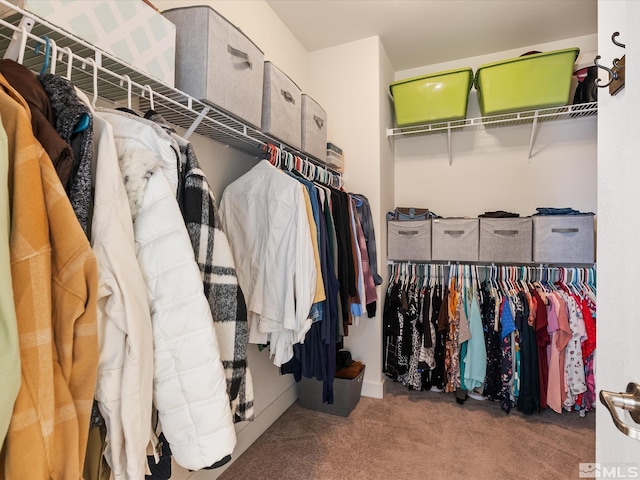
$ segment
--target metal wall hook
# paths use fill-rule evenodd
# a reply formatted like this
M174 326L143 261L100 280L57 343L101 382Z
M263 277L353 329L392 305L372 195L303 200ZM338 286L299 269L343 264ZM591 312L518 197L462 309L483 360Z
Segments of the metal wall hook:
M619 58L614 58L612 64L613 62L613 66L619 69L625 68L625 66L624 64L620 64L618 63L622 60ZM624 56L623 57L624 59Z
M618 32L614 32L612 35L611 39L614 44L622 48L626 48L625 44L619 43L621 42L616 41L616 37L617 37L621 34Z
M616 72L609 68L605 66L598 63L598 60L602 58L600 57L602 56L598 55L594 58L594 64L598 67L605 70L609 73L610 79L606 84L602 85L600 83L600 78L596 78L596 83L598 87L603 88L608 87L613 81L617 79L617 72Z

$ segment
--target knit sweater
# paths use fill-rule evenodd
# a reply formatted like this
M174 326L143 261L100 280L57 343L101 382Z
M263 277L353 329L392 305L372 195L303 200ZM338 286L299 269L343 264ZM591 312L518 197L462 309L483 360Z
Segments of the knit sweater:
M49 74L37 76L48 96L54 113L56 130L63 140L73 147L73 165L67 189L71 203L84 232L89 236L89 210L91 194L91 162L93 150L93 122L88 107L79 101L72 83L65 78ZM86 115L89 120L87 127L78 133L74 131L81 118Z

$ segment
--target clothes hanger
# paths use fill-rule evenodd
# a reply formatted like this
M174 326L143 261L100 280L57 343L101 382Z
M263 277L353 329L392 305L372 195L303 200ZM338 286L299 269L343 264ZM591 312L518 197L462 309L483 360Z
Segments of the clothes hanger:
M60 59L62 60L64 53L66 53L68 59L67 64L66 75L63 77L70 81L71 81L71 76L73 65L73 54L71 48L68 46L61 48L62 51L60 55Z
M44 75L49 67L51 51L50 38L46 35L39 37L45 41L45 47L44 60L43 65L39 73L40 75ZM38 43L35 48L35 54L39 54L41 45L42 44Z
M149 93L149 106L150 110L154 110L155 112L154 101L154 96L152 88L147 84L145 84L143 88L147 90ZM143 97L144 95L144 89L143 91Z
M98 68L96 63L94 59L88 56L87 62L92 64L93 70L93 95L91 103L92 107L96 109L96 104L98 96ZM91 116L87 113L83 113L76 125L73 131L74 134L80 133L86 130L90 126Z
M127 82L127 108L132 111L132 83L130 78L128 74L124 74L120 84L122 86L125 79Z

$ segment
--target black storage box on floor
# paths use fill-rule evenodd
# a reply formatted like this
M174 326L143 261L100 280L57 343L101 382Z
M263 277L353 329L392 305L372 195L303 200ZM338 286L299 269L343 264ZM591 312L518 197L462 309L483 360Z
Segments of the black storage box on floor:
M365 366L355 379L346 379L336 378L334 381L334 404L322 403L323 382L312 378L311 379L303 377L298 384L298 397L300 405L305 408L335 415L348 417L357 404L360 399L363 379L365 371Z

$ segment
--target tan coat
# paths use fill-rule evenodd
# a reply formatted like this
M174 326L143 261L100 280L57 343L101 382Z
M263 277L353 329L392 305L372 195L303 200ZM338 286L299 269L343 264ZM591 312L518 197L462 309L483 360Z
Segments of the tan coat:
M74 213L50 159L32 134L29 109L24 101L0 74L0 115L7 134L10 160L9 190L11 201L12 230L10 239L11 267L22 364L22 381L5 444L4 456L0 461L0 478L37 480L42 479L69 480L81 478L97 369L98 349L96 326L97 269L94 255Z

